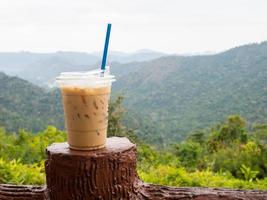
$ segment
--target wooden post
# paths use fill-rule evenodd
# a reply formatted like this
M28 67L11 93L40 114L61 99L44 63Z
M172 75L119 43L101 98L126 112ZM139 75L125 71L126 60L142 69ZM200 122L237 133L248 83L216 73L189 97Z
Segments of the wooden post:
M122 138L114 137L107 140L106 148L100 150L86 151L82 151L70 150L67 143L55 143L47 148L47 155L48 157L45 164L48 191L51 200L69 200L98 199L108 200L111 199L136 199L138 181L136 171L136 146L130 142L127 138Z

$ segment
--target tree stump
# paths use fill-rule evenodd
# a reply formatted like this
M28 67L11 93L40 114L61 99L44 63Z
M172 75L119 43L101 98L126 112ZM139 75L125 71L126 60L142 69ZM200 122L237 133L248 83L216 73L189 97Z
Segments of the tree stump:
M112 199L136 199L138 191L138 181L136 171L136 146L130 142L127 138L112 137L107 139L107 143L105 148L99 150L83 151L71 150L67 143L56 143L50 146L46 150L48 157L45 163L47 185L47 189L51 200L73 200L96 199L103 199L107 200Z

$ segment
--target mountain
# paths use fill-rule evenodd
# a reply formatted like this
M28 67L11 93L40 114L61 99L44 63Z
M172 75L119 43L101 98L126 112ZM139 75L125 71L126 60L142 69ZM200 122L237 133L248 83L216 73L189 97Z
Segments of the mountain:
M4 72L10 75L14 75L20 77L33 83L42 86L48 86L54 83L55 78L61 71L74 70L84 70L85 68L98 62L99 58L92 55L86 53L72 52L41 53L21 52L17 53L0 53L0 71Z
M147 61L165 56L169 55L161 52L160 52L147 49L142 49L131 53L127 53L116 51L110 51L108 57L109 55L109 61L112 62L126 63L133 62L138 62ZM101 58L102 54L102 52L96 52L92 55L94 55Z
M237 47L215 55L189 56L167 56L148 61L127 63L112 63L111 72L115 75L117 80L113 86L112 92L113 96L121 94L125 97L125 106L128 110L124 122L136 131L140 137L150 143L167 144L183 139L191 131L208 127L222 120L227 116L233 114L239 114L247 118L250 127L255 123L267 123L267 41L259 44L253 44ZM0 79L0 104L1 114L0 123L8 127L23 127L35 129L42 128L42 124L52 123L59 127L63 127L62 113L59 93L55 91L48 92L36 86L15 77L11 77L1 74ZM68 61L61 65L52 65L56 62L61 63L66 59L50 58L48 65L52 64L51 70L46 69L47 76L54 76L61 70L72 70L72 65L68 66Z
M185 57L174 56L164 57L147 62L137 63L132 66L135 70L131 70L123 76L118 76L113 88L116 93L122 93L125 97L125 105L129 111L126 123L130 126L144 133L147 140L159 143L163 141L181 140L188 132L210 126L219 121L223 120L227 115L234 114L239 114L248 119L250 125L259 122L267 122L267 41L259 44L254 44L237 47L216 55L196 56ZM120 70L123 71L131 67L131 64L120 65ZM115 65L114 75L118 73Z
M54 85L55 78L60 72L67 71L81 71L93 69L100 65L102 57L102 52L91 53L73 52L66 52L60 51L55 53L33 53L29 52L7 53L0 53L0 71L4 72L10 75L17 76L29 81L40 86L46 86L50 87ZM138 52L129 53L117 52L113 51L109 52L108 63L124 63L136 61L144 61L153 59L161 57L168 54L149 50L136 51Z
M20 128L24 128L28 130L34 131L38 131L43 129L47 127L47 125L55 125L62 129L64 128L63 114L62 107L60 101L60 93L58 90L47 92L43 89L17 77L12 77L8 76L3 73L0 73L0 125L11 131L15 131Z
M67 71L83 71L94 68L93 66L91 67L86 66L88 65L81 62L76 62L77 58L73 59L70 57L57 56L53 56L51 57L37 61L31 67L20 72L18 75L20 77L31 82L40 86L46 86L50 87L54 86L55 82L55 78L62 72ZM93 60L87 62L92 65L94 64L90 63ZM95 62L97 61L95 58ZM85 61L86 63L86 58Z
M0 53L0 70L6 72L6 73L16 75L14 74L19 73L25 70L35 69L35 64L39 62L46 61L46 59L56 58L61 59L76 65L82 65L95 64L98 60L98 58L92 55L86 54L87 53L71 52L65 52L47 53L43 53L21 52L13 53L9 52L11 53Z

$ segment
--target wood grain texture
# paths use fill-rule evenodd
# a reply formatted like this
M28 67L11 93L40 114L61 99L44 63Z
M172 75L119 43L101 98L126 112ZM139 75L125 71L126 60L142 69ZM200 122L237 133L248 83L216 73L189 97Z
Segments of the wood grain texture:
M47 185L51 200L68 200L97 199L102 199L109 200L116 199L135 199L137 194L137 189L136 158L136 146L130 142L127 138L120 138L114 137L107 140L106 148L98 150L84 151L70 150L67 143L56 143L47 148L47 153L48 157L45 165L46 169Z
M21 186L6 184L0 184L0 200L49 200L48 194L45 186Z
M139 183L141 187L139 191L138 199L141 200L198 200L267 200L267 191L249 190L237 190L218 188L210 188L188 187L183 187L177 188L158 185Z
M234 190L218 188L179 188L162 186L158 185L148 184L143 184L141 181L139 184L139 192L137 196L131 199L138 200L267 200L267 191L247 190ZM12 185L0 184L0 200L49 200L49 198L45 187L33 186L18 186ZM84 200L91 199L96 199L94 198L89 198L81 197L80 199ZM126 197L122 199L127 199Z

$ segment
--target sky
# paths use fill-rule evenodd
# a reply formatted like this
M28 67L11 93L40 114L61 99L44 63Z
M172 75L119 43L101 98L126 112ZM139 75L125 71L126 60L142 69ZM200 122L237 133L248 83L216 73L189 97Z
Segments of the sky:
M0 52L26 51L41 52L68 51L80 51L85 52L102 51L104 44L106 28L106 23L112 23L110 43L110 50L129 52L135 51L141 49L149 49L169 53L174 53L217 52L245 44L264 41L267 40L267 0L0 0Z

